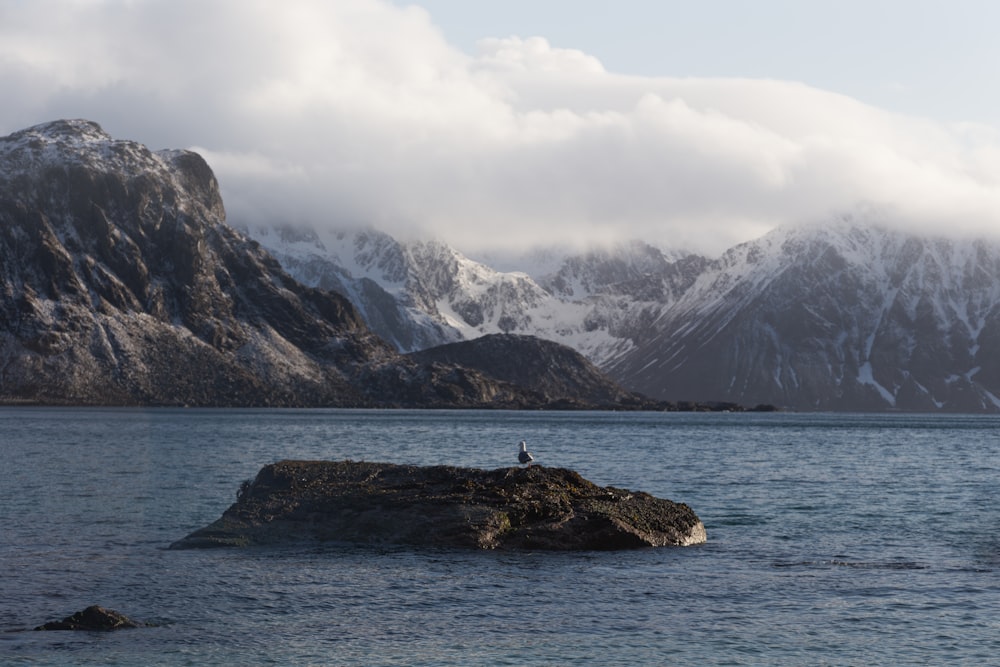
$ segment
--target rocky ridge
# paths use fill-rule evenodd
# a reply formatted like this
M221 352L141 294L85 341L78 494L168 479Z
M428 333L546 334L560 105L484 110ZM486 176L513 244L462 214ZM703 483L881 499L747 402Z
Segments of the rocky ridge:
M340 296L300 287L262 250L224 225L225 214L214 175L198 154L182 151L152 152L135 142L115 141L92 122L57 121L0 138L0 255L3 259L0 312L6 325L0 335L0 390L5 395L49 402L116 404L230 404L324 402L362 403L363 397L327 359L355 360L393 353L369 334L352 306Z

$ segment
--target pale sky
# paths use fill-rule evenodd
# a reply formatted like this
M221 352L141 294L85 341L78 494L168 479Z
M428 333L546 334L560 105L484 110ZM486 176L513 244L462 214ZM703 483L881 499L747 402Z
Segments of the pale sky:
M973 121L1000 126L1000 88L989 83L1000 57L1000 41L995 37L1000 20L1000 3L990 0L708 0L697 2L667 0L514 0L498 3L463 0L425 0L417 4L427 9L451 45L472 54L483 37L540 35L556 46L579 49L598 58L609 72L656 77L741 77L795 81L852 97L867 104L902 113L930 117L944 122ZM398 7L415 3L396 0Z
M1000 23L1000 4L983 0L781 1L543 0L393 2L375 0L0 0L0 135L55 118L82 117L99 122L113 137L139 140L153 148L193 148L205 156L219 178L231 223L302 222L340 226L367 224L404 237L435 236L468 252L490 247L639 238L658 245L714 253L785 223L812 222L861 207L881 210L885 218L915 230L948 233L996 233L1000 228L1000 92L991 75L1000 53L993 31Z

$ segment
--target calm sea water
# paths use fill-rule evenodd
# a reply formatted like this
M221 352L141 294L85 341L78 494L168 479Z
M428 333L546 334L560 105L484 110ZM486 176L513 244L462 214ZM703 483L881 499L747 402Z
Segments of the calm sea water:
M996 664L1000 653L1000 418L979 416L461 412L281 410L116 410L0 408L0 665L578 665L755 665ZM361 548L339 546L169 552L169 543L213 520L233 501L239 484L267 463L286 458L363 460L492 468L515 464L516 443L524 437L541 465L571 467L598 484L643 490L692 505L707 527L709 542L703 546L610 553L510 553ZM18 631L68 614L97 603L158 626L115 633L36 633Z

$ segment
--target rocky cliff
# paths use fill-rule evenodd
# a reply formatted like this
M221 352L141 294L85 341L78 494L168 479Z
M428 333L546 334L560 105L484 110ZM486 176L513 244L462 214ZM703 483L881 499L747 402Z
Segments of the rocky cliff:
M198 155L183 151L152 152L135 142L115 141L94 124L84 121L60 121L31 128L0 139L0 249L2 263L0 353L0 394L29 400L97 404L360 404L364 399L339 368L392 352L369 334L349 302L334 294L304 288L289 278L266 252L225 226L223 205L213 173Z
M570 470L539 467L483 470L442 466L424 467L377 463L284 461L263 467L254 480L243 485L238 500L217 521L171 545L173 549L322 541L493 549L599 550L697 544L706 541L705 527L690 507L643 493L597 486Z

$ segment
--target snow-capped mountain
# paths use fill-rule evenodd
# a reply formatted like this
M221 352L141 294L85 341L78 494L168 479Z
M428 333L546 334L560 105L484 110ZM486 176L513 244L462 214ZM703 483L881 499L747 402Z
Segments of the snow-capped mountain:
M747 403L764 402L804 409L998 411L1000 403L1000 245L984 241L918 237L847 217L826 225L777 230L758 240L737 246L711 264L675 304L665 308L647 338L605 370L631 388L662 398L682 394L697 399L710 395Z
M294 277L308 285L339 291L352 301L375 332L404 352L500 333L523 333L570 345L592 359L603 359L627 342L594 322L618 320L613 311L617 306L592 302L589 290L602 291L607 285L581 261L550 277L562 290L547 289L525 272L500 272L469 258L442 242L430 241L403 243L373 229L349 232L257 227L243 230L267 248Z
M191 151L152 151L139 143L114 139L89 120L62 120L36 126L0 138L0 399L95 404L240 405L365 404L366 399L350 378L351 368L398 357L394 350L369 332L354 307L342 296L303 287L282 271L275 260L224 223L225 213L214 174L202 158Z
M352 232L319 232L312 230L282 226L242 228L244 232L266 247L281 263L283 267L304 284L326 290L332 290L347 296L375 332L398 349L405 352L459 340L461 336L437 311L435 300L419 275L415 273L413 251L385 234L372 230ZM450 274L454 270L442 268L439 272Z
M767 403L798 409L1000 411L1000 245L994 242L922 237L880 226L876 220L846 216L825 224L778 229L759 239L733 248L718 259L668 254L640 241L574 255L544 254L538 270L523 262L524 271L501 272L471 260L440 242L403 244L379 233L334 234L304 252L302 246L256 234L295 275L309 283L339 289L356 301L373 328L405 350L497 333L527 333L566 344L578 350L626 387L663 400L727 401L748 405ZM389 337L376 322L388 309L401 329Z

